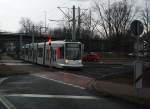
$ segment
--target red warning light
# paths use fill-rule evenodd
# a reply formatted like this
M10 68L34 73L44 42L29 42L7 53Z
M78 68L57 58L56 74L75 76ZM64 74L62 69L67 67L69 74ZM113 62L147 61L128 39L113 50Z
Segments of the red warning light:
M52 42L51 37L52 36L48 36L48 42L50 46L51 44L51 40Z

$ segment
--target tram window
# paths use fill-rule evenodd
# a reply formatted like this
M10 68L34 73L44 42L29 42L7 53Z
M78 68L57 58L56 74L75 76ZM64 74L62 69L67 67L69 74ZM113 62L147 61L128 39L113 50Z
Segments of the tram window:
M22 55L25 55L25 49L22 50Z
M43 49L42 48L38 48L38 57L42 57L43 55Z
M37 56L37 51L38 50L34 49L34 58L38 57Z
M28 54L30 57L30 49L28 49Z
M66 57L67 59L71 59L76 60L81 58L81 45L77 44L76 44L70 43L72 44L66 44Z
M64 58L64 47L62 47L60 48L61 54L61 58Z
M25 52L27 56L28 54L28 48L25 48Z
M24 49L21 50L21 55L24 55Z
M29 56L32 57L32 49L29 49Z

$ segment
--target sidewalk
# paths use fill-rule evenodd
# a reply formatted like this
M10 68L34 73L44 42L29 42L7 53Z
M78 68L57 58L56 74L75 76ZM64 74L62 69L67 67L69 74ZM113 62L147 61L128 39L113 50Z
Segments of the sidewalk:
M110 96L118 98L134 103L146 106L146 107L150 107L150 89L146 88L144 88L140 91L140 95L137 90L137 89L132 86L124 84L112 83L113 82L98 81L94 81L96 82L92 85L93 89L100 93L104 95Z

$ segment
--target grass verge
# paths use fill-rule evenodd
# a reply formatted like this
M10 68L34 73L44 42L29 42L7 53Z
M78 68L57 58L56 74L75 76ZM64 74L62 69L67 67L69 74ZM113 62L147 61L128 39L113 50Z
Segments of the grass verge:
M4 65L0 65L0 77L3 77L16 75L25 74L29 74L29 72L22 70L13 69L13 67L8 66Z

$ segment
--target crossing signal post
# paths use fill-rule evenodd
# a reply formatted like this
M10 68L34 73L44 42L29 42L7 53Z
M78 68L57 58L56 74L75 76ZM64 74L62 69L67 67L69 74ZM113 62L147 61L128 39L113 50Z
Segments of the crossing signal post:
M143 62L140 60L139 55L140 54L139 50L140 42L139 44L140 35L143 33L144 27L142 22L138 20L134 20L131 24L130 28L132 32L136 37L137 38L136 45L136 54L137 58L134 64L134 85L137 90L137 92L138 96L142 95L143 81Z

